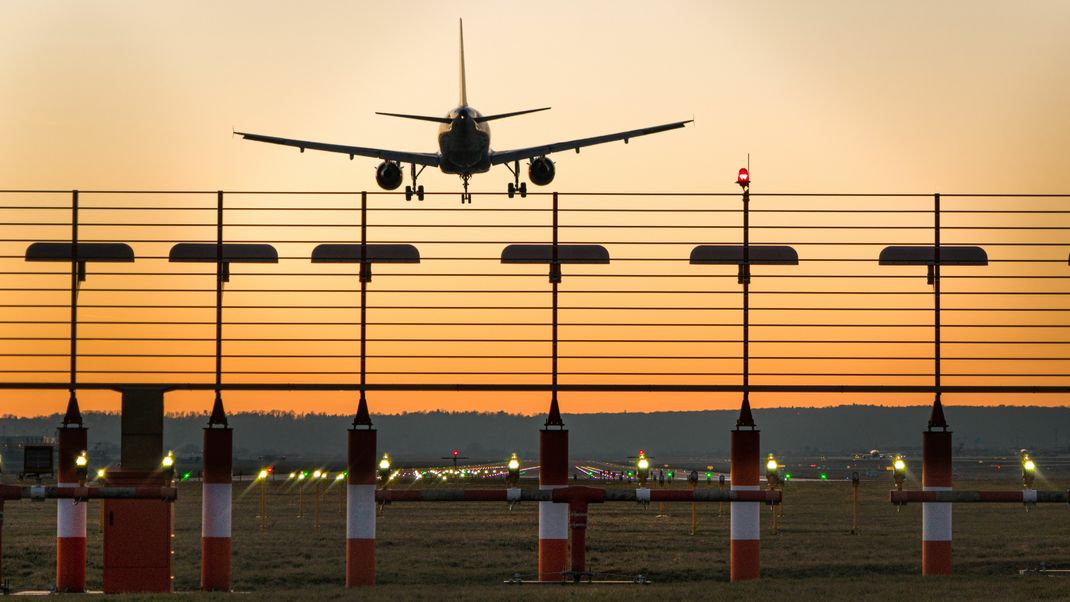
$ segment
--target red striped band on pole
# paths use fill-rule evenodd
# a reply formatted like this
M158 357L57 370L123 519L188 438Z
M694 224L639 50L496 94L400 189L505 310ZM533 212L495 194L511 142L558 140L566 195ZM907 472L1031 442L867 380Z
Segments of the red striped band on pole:
M229 591L231 584L232 457L232 441L233 431L229 428L210 427L203 430L202 539L201 589L207 591Z
M761 506L759 502L745 502L733 501L730 505L730 578L732 582L756 579L760 576L760 514ZM731 490L736 491L759 491L760 435L757 430L737 430L731 431Z
M84 592L86 576L86 539L87 505L74 499L57 499L57 517L56 588L57 592ZM58 429L58 456L57 485L62 488L77 488L79 484L79 477L74 460L87 448L87 430L82 427L64 427Z
M348 430L347 449L348 460L346 546L346 588L375 585L376 486L377 432L373 429L355 429Z
M563 581L568 561L569 511L567 504L539 501L539 512L538 580L543 581ZM540 431L540 489L545 490L568 486L568 430L553 430L545 429Z
M951 551L952 547L952 504L945 502L923 502L922 561L922 574L927 576L950 575L952 571ZM924 431L923 436L923 490L927 492L952 491L952 434L948 431Z

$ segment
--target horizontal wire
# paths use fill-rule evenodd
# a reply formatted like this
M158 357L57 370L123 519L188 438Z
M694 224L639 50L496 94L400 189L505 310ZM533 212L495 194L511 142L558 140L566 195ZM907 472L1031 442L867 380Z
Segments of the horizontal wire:
M549 376L551 372L529 371L367 371L366 375L404 375L409 376L432 375ZM741 372L634 372L559 371L559 377L578 376L631 376L635 377L662 376L741 376ZM752 372L751 376L854 377L908 378L923 377L933 377L933 373L838 373L786 372ZM213 370L78 370L79 374L178 374L215 375ZM997 377L1017 377L1024 378L1047 377L1070 378L1066 373L945 373L940 376L955 378L976 377L980 378ZM227 371L226 375L358 375L358 371ZM0 373L39 374L68 374L69 370L16 370L2 369Z

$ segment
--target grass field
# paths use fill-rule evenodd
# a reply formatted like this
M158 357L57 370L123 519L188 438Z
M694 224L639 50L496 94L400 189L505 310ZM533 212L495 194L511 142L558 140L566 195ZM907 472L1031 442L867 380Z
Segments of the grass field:
M359 596L377 598L639 598L752 598L758 596L848 599L1040 598L1070 599L1070 577L1020 576L1017 571L1047 563L1054 568L1070 568L1070 510L1062 505L1039 506L1027 512L1018 504L958 506L954 509L954 578L920 577L921 506L912 504L899 512L887 501L890 482L864 482L861 488L861 534L851 535L851 486L847 482L793 482L788 486L779 535L770 534L770 510L762 512L762 581L744 584L728 583L728 504L719 518L717 502L698 505L698 532L690 536L690 504L667 504L668 518L656 518L657 504L644 507L629 503L591 505L588 535L588 565L601 578L631 578L641 573L653 581L652 585L506 585L502 582L517 573L531 579L537 562L537 507L532 503L508 509L505 504L469 503L397 503L386 507L378 522L377 565L378 587ZM353 597L344 588L344 526L337 487L326 490L321 507L322 527L314 529L314 495L305 494L305 516L297 518L297 501L282 482L271 484L268 497L269 530L261 534L257 520L258 493L246 483L235 483L233 550L233 585L235 590L288 599ZM3 535L4 577L15 590L49 589L54 581L55 504L24 501L7 503ZM182 483L178 502L175 539L175 590L191 592L199 586L200 538L200 483ZM101 538L96 501L89 504L89 588L101 588ZM1013 489L1015 482L956 482L956 489Z

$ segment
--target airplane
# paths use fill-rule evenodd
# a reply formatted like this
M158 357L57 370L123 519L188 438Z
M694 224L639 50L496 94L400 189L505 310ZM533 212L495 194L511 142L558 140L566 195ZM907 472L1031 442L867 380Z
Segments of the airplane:
M417 184L417 178L426 167L438 167L443 173L459 175L463 182L462 204L471 202L471 195L468 191L469 180L475 174L488 172L493 165L505 164L514 177L514 182L509 184L507 190L510 199L518 192L523 199L527 193L526 183L520 182L520 160L529 160L528 178L534 185L543 186L551 184L556 172L554 164L548 157L550 153L574 149L578 154L582 147L622 140L627 144L631 138L682 128L693 119L599 136L504 151L495 151L490 148L490 121L548 110L547 107L484 116L467 103L463 32L463 20L460 25L460 104L443 117L380 112L375 114L439 123L438 152L411 152L299 140L234 131L244 139L299 148L302 153L307 149L346 154L352 160L355 155L382 159L376 170L376 182L384 190L396 190L403 182L402 163L410 164L411 185L405 187L405 200L411 200L414 195L421 201L424 197L424 187Z

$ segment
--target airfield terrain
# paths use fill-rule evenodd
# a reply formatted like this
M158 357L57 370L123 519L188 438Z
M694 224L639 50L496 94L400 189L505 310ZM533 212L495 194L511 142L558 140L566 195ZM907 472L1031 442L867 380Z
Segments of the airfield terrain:
M1018 574L1019 569L1070 568L1070 508L1052 504L1026 510L1018 504L959 505L954 508L954 577L925 579L920 576L921 505L908 505L898 512L888 501L890 479L864 480L860 488L861 534L851 535L851 484L843 480L799 480L788 483L779 534L772 535L770 509L762 511L762 580L736 585L728 582L729 504L720 517L718 503L698 504L696 534L690 535L690 504L666 504L668 517L658 518L658 504L608 503L589 507L588 563L598 579L630 580L642 573L652 585L511 585L502 583L517 574L531 580L536 566L537 504L449 503L394 503L384 508L377 525L377 588L358 592L362 598L641 598L746 598L923 599L968 598L1003 599L1070 599L1070 578ZM261 533L257 516L260 495L254 484L239 481L234 487L233 583L235 590L276 598L343 598L356 596L343 588L345 533L339 486L323 485L320 528L315 530L315 489L304 492L303 516L298 517L300 501L285 481L269 482L267 501L268 529ZM15 591L46 589L54 582L55 512L52 503L7 503L3 534L4 576ZM182 481L176 509L174 570L176 591L195 592L199 585L201 483ZM102 549L97 501L89 504L88 587L95 591L101 585ZM1017 489L1014 471L995 478L956 481L956 489ZM1037 489L1066 489L1066 476L1051 474L1037 482ZM907 489L920 489L920 482L909 480ZM672 486L686 489L688 482L677 480ZM523 487L536 486L526 478Z

